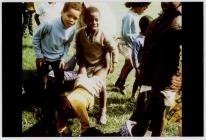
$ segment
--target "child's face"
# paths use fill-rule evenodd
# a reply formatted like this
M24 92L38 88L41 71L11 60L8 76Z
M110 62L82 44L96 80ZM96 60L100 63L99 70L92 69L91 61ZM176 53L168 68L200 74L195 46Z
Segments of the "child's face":
M93 31L98 31L99 27L100 13L98 12L93 12L89 14L86 20L86 24L89 29Z
M140 15L143 13L144 13L144 12L148 7L149 6L145 6L143 7L136 7L134 8L135 12L136 13Z
M63 23L66 28L68 28L74 25L77 21L81 13L81 12L72 8L67 8L69 9L65 12L62 11L61 14Z

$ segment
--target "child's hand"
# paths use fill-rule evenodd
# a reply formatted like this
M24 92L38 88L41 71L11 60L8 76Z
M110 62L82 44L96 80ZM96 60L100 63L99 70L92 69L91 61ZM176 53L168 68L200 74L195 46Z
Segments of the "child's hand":
M109 68L109 72L112 73L113 73L117 63L115 61L113 64L112 62L112 66Z
M65 66L65 61L63 59L60 61L59 68L60 69L64 70Z
M171 81L172 85L170 87L175 90L178 91L181 89L182 85L182 77L180 74L179 76L175 75L171 78L173 79Z
M45 65L45 61L44 58L37 58L36 61L36 65L39 67L43 65L44 63Z
M83 64L79 65L78 75L79 74L87 74L87 70L84 64Z

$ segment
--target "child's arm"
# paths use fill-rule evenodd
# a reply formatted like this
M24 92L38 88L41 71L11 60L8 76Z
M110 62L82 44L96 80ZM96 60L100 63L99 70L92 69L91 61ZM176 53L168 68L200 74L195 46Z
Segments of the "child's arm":
M61 61L59 67L59 68L64 69L65 68L65 64L68 58L68 55L67 57L69 50L70 46L75 34L76 28L77 27L72 27L71 33L71 37L69 38L67 42L64 46L64 53L62 57L61 56Z
M182 75L180 74L178 75L174 75L171 80L171 84L170 88L171 88L177 91L177 92L181 90L182 84Z
M113 73L116 67L117 63L118 62L113 62L109 70L110 73Z
M105 37L104 40L104 44L106 48L111 54L111 59L112 57L111 64L112 62L110 69L111 74L114 70L117 64L119 56L119 54L116 43L113 41L115 40L109 39Z
M105 58L104 62L105 60L104 68L106 69L107 73L110 72L111 68L111 64L110 66L111 62L111 54L108 50L105 54Z
M78 74L87 74L86 65L85 67L85 62L84 59L85 61L83 50L83 48L79 42L78 36L79 32L78 31L75 37L76 52L77 63L79 66Z
M136 70L139 66L138 59L138 48L137 50L138 46L137 47L138 44L135 40L132 45L133 45L132 56L132 58L133 64Z
M32 46L34 49L37 60L35 61L39 64L41 64L44 58L43 53L42 55L41 41L48 32L50 32L51 28L51 25L48 23L44 23L46 24L43 24L37 28L36 32L35 32L33 37L32 40Z

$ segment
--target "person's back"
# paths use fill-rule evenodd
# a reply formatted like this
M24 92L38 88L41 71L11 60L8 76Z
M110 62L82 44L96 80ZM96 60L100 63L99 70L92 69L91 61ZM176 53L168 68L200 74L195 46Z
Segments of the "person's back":
M156 83L158 80L158 84L162 85L161 89L162 88L163 88L169 84L171 84L167 82L170 81L170 77L177 71L178 62L179 58L179 47L181 43L180 41L181 35L181 30L175 27L178 27L173 24L173 19L174 18L170 19L165 15L161 15L161 16L154 20L147 31L146 38L144 44L144 54L142 57L142 62L141 60L142 65L140 65L141 73L143 81L142 82L147 85L152 85L152 83ZM159 73L159 75L155 74L155 72L160 71L163 69L168 70L163 73ZM156 82L153 80L157 80ZM163 64L164 62L164 65L160 65ZM156 69L156 71L153 70Z
M134 12L131 10L130 9L127 13L122 19L121 35L123 39L126 43L128 46L132 48L132 43L137 36L139 35L140 29L138 25L139 19L140 21L140 16L139 16Z

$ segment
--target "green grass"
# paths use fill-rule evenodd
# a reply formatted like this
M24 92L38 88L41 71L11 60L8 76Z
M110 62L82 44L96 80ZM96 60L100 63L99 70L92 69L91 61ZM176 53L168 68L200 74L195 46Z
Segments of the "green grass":
M22 114L23 118L22 119L22 132L23 132L34 125L35 124L37 123L37 119L34 117L32 112L27 111L23 111Z
M114 73L110 74L107 78L107 84L108 98L107 107L108 121L106 125L99 125L95 117L98 112L99 109L98 104L99 103L97 100L95 107L93 111L89 112L90 118L90 126L94 126L100 130L104 133L107 133L118 132L121 127L125 122L131 115L134 110L135 104L129 101L129 97L131 96L132 87L134 80L135 73L134 70L130 73L127 79L126 83L127 87L126 86L127 95L122 95L121 93L112 91L112 88L120 72L124 62L124 58L120 54L119 62L116 68ZM28 75L35 74L35 68L36 70L35 61L35 57L34 52L29 43L31 43L31 40L28 36L23 42L23 57L22 55L23 61L23 78L27 77ZM31 127L38 122L35 118L32 113L26 110L25 109L22 113L22 130L23 132ZM78 119L73 119L73 123L70 127L73 133L73 136L79 136L80 134L80 125ZM164 133L163 131L163 136L177 136L177 127L178 126L174 125L170 127L166 127Z
M107 78L107 82L108 100L107 104L108 112L108 123L105 125L99 125L96 121L95 114L97 114L99 109L98 103L99 103L97 100L95 107L93 111L89 113L90 115L91 126L95 126L99 129L104 133L117 132L125 122L130 116L132 114L134 107L134 103L132 103L128 100L131 95L132 86L134 79L134 70L132 71L128 77L126 84L127 85L127 89L126 89L128 93L127 95L123 95L120 93L112 91L112 88L116 80L117 79L123 64L124 60L123 56L120 56L119 62L116 69L114 73L110 74ZM31 40L28 36L23 42L23 57L22 55L23 61L23 76L24 78L36 72L33 71L36 69L35 63L35 57L33 49L30 47L29 43L31 43ZM26 111L25 110L22 114L23 118L22 121L22 130L24 131L31 127L37 122L30 112ZM74 123L71 127L73 131L73 136L78 136L80 132L79 131L79 123L77 119L76 120L75 118Z
M110 74L107 78L107 86L108 96L107 109L108 121L106 125L99 125L97 122L95 117L98 112L99 108L98 106L98 102L97 101L93 111L89 112L90 118L90 125L96 127L104 133L118 132L121 127L125 122L131 115L134 110L135 106L136 105L128 100L131 95L132 87L134 80L135 74L134 70L130 73L127 79L126 83L127 87L126 86L127 95L123 95L117 92L112 91L112 88L119 75L124 62L124 58L120 54L119 62L116 68L114 73ZM28 36L27 38L23 39L22 54L22 59L23 79L30 75L35 74L36 74L35 57L33 49L31 47L31 37ZM27 130L33 126L38 122L30 111L26 110L25 109L22 113L22 130L23 132ZM114 13L116 16L118 31L119 32L120 32L121 18L125 13L128 9L124 8L124 7L123 3L117 3L111 2L110 6L113 10L114 8ZM156 17L160 10L160 6L159 3L152 3L151 7L145 12L145 14L149 14L154 17ZM163 136L177 136L177 127L178 126L174 125L170 127L167 126L163 132ZM80 132L80 125L78 119L73 119L73 123L70 127L73 133L72 137L73 136L79 136ZM71 56L74 51L75 50L71 48L70 50L69 57Z

